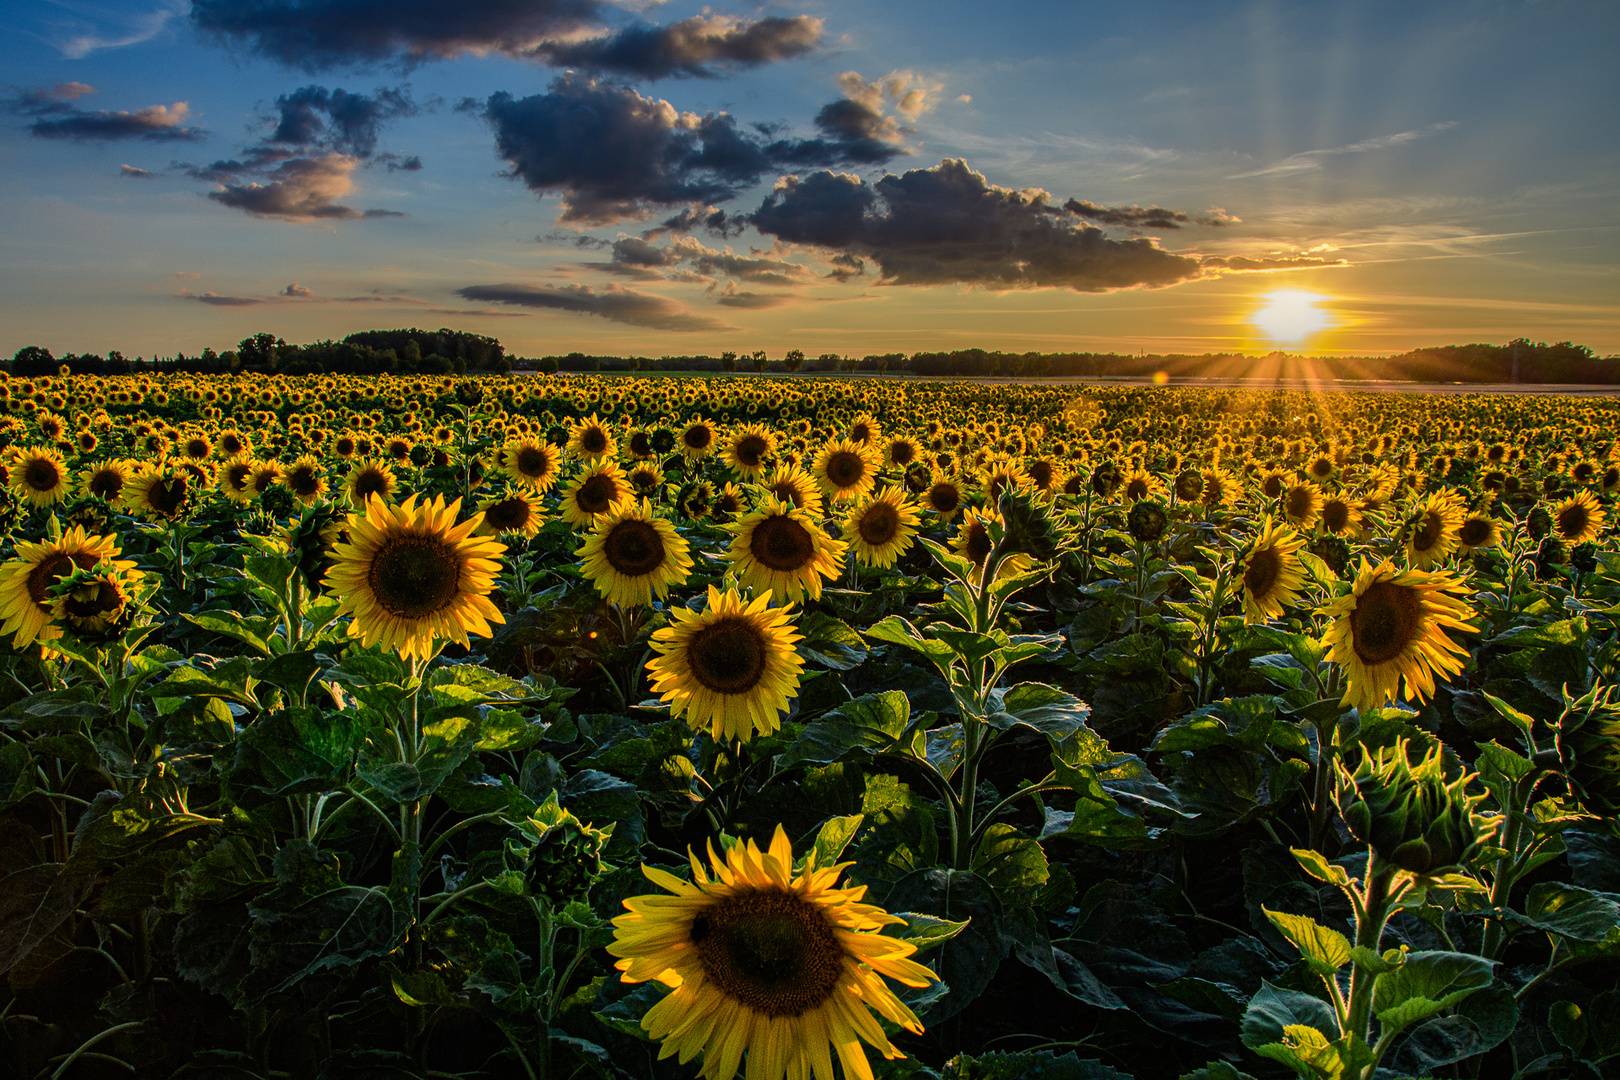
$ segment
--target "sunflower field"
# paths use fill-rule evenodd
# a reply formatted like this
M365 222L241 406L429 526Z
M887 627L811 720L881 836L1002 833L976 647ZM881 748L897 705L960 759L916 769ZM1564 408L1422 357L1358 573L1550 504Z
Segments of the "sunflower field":
M1003 386L851 379L69 376L0 382L0 1078L835 1080L1050 1080L1620 1076L1620 544L1620 399Z

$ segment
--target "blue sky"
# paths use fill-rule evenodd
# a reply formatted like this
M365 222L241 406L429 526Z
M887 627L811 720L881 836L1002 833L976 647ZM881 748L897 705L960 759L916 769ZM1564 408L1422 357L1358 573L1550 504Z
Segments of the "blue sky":
M1620 135L1620 6L1609 2L969 4L903 0L722 7L573 0L129 0L11 0L0 12L7 67L0 118L0 354L34 343L62 351L197 352L267 329L296 342L397 325L447 326L497 335L516 353L885 352L938 348L1382 352L1457 341L1570 340L1620 354ZM1310 292L1329 329L1291 341L1253 319L1276 290Z

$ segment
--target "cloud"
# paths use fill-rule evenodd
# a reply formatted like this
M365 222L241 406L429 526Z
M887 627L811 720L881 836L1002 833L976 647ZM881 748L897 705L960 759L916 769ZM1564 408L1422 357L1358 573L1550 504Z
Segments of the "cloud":
M183 15L187 0L172 0L154 11L125 17L127 30L119 36L105 36L95 33L77 34L57 43L57 47L67 59L80 59L94 51L139 44L152 39L162 32L171 19Z
M685 236L662 248L642 237L623 237L612 243L612 261L581 264L586 268L612 273L638 280L662 280L672 277L692 281L713 281L720 278L729 278L756 283L786 287L805 281L811 276L810 271L798 264L770 257L744 256L707 247L693 237ZM667 273L684 266L679 273Z
M814 139L770 139L765 132L743 130L730 115L681 113L665 100L646 97L633 89L570 72L553 81L547 93L518 99L503 91L490 96L481 112L495 131L497 154L509 163L511 174L535 191L561 194L563 205L558 222L596 226L646 216L653 207L724 201L782 168L881 163L901 154L904 150L869 116L852 116L829 105L815 120L822 136Z
M409 87L380 87L370 96L339 89L331 90L315 84L278 97L276 104L276 126L266 142L285 146L325 148L365 159L373 155L382 125L394 118L416 116L422 110L411 98Z
M221 184L207 197L226 206L258 216L293 221L328 220L349 220L372 217L401 216L397 212L384 210L360 210L340 203L353 189L352 173L359 164L358 158L333 152L318 157L288 159L271 172L267 183L252 181Z
M287 285L280 295L284 297L303 299L311 299L316 298L316 294L310 289L296 282Z
M1202 266L1209 270L1223 270L1231 272L1254 272L1339 266L1347 265L1347 261L1340 258L1322 258L1305 255L1288 257L1284 255L1255 258L1242 256L1207 256L1201 259Z
M192 22L204 36L246 47L283 64L310 71L358 63L396 62L407 65L468 54L528 54L540 44L599 27L603 8L597 0L423 0L192 0Z
M190 110L187 102L177 102L172 105L154 105L133 111L85 110L71 103L82 97L97 92L94 88L77 81L20 92L7 103L14 112L37 118L28 127L34 137L87 141L133 139L158 142L197 141L207 136L206 130L184 126Z
M1322 169L1324 159L1336 156L1364 153L1404 145L1456 127L1460 121L1444 121L1421 128L1373 138L1337 147L1300 152L1273 164L1249 171L1231 175L1226 179L1239 179L1313 172Z
M768 309L790 303L794 300L794 295L786 293L758 293L740 290L734 283L729 283L716 299L718 304L744 309Z
M598 316L610 320L647 328L677 331L714 331L732 329L728 324L708 316L697 314L675 300L614 285L598 290L586 285L551 286L508 283L470 286L457 290L457 294L467 300L564 311Z
M826 171L784 179L748 220L758 231L790 243L813 245L877 263L885 284L932 285L954 283L998 289L1057 288L1090 291L1170 285L1199 275L1199 260L1164 250L1147 238L1116 240L1051 203L1049 193L1039 189L1012 190L991 185L959 159L946 159L935 167L888 175L869 185L856 176Z
M1069 199L1064 205L1064 209L1080 217L1107 225L1123 226L1134 229L1179 229L1189 223L1220 227L1240 220L1218 208L1203 216L1193 217L1184 212L1155 207L1103 207L1084 200Z
M599 37L540 43L527 54L556 66L656 80L669 77L715 77L717 68L747 68L803 55L819 44L823 21L806 16L764 18L751 21L725 15L700 15L665 26L639 23Z
M944 84L909 70L896 70L878 79L869 81L853 70L838 75L838 82L846 97L877 111L885 101L892 103L896 111L910 121L914 121L937 103L937 95L944 90Z
M263 299L245 296L222 295L211 292L199 294L193 293L188 290L183 290L176 296L180 298L192 300L208 305L229 307L250 306L265 303Z
M120 174L122 177L135 179L146 179L150 178L154 175L148 170L127 164L121 164L120 169Z

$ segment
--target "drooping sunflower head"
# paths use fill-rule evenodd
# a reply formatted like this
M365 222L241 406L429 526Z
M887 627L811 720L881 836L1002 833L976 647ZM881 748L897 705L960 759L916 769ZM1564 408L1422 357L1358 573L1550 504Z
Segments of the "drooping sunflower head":
M1303 566L1298 553L1307 543L1295 530L1280 522L1274 524L1269 516L1263 520L1243 564L1242 581L1242 602L1245 624L1263 623L1282 616L1287 608L1298 603L1305 578Z
M1324 638L1330 647L1326 659L1343 667L1348 687L1341 702L1364 710L1381 707L1400 692L1407 701L1426 701L1434 692L1437 676L1448 679L1462 670L1468 651L1448 637L1447 630L1475 632L1463 582L1451 573L1401 569L1388 560L1375 567L1364 561L1350 593L1326 604L1322 610L1335 619Z
M916 1034L923 1027L883 980L888 977L910 987L926 987L938 977L914 961L911 943L878 933L886 926L905 922L862 900L864 887L837 888L842 866L821 866L813 851L798 869L785 831L779 826L766 850L751 842L732 844L723 856L709 849L713 877L694 853L691 883L647 865L642 873L670 894L628 898L609 947L625 982L657 980L675 989L644 1016L641 1027L665 1045L661 1056L678 1056L683 1063L703 1054L703 1077L732 1078L746 1057L751 1080L832 1080L835 1052L847 1078L873 1076L862 1041L889 1058L902 1058L867 1009Z
M488 597L499 569L504 545L471 535L481 522L481 515L456 525L461 501L445 504L442 495L419 505L417 495L394 507L374 497L363 513L348 515L349 542L334 544L334 562L326 575L326 585L340 600L339 612L354 615L347 632L368 647L377 644L406 658L430 659L440 638L466 645L469 633L491 636L490 623L506 621Z
M479 508L483 516L482 524L473 533L480 536L503 536L510 535L530 538L537 534L545 520L538 498L530 491L521 487L515 487L503 495L494 496L480 503Z
M16 557L0 567L0 634L12 634L14 647L22 648L37 640L52 640L61 634L52 624L54 598L49 592L54 585L80 571L92 571L100 568L120 572L133 571L134 561L117 559L120 550L113 535L89 535L82 526L74 526L62 533L59 538L42 543L16 542Z
M847 512L843 524L843 538L860 564L881 567L890 567L912 545L919 519L915 506L899 487L886 487L873 496L858 503Z
M34 506L49 506L63 501L70 496L69 472L61 457L54 449L47 447L30 447L15 451L9 465L9 484L14 493Z
M577 529L588 529L602 515L612 513L631 498L628 485L615 462L603 461L587 467L570 482L563 495L561 509L562 517Z
M853 501L871 490L874 485L878 468L878 459L868 444L846 439L825 443L816 455L812 467L812 473L825 494L835 503Z
M1606 514L1591 493L1583 490L1559 504L1553 511L1554 527L1558 536L1570 545L1594 541L1603 529Z
M757 594L768 592L779 601L788 603L820 597L824 579L836 579L846 550L846 543L828 536L817 523L814 514L768 494L760 505L728 527L734 536L726 555L742 583Z
M780 717L797 691L803 666L794 644L801 639L790 620L790 608L769 608L770 593L761 593L746 602L736 590L721 591L710 585L707 609L700 613L684 608L672 608L673 624L653 633L650 646L660 655L647 663L654 693L671 705L672 715L684 719L695 730L707 729L713 738L746 741L756 733L769 734L780 728Z
M1157 499L1142 499L1134 502L1127 516L1127 530L1138 543L1151 545L1157 543L1163 536L1169 524L1169 517L1165 506Z
M687 542L669 521L657 515L648 500L642 499L639 503L627 502L599 519L577 554L583 559L583 571L603 597L623 607L647 606L655 595L661 599L667 596L670 588L685 581L693 564Z
M126 510L143 517L168 521L179 521L196 507L196 484L184 468L166 463L160 463L138 473L127 482L121 499Z

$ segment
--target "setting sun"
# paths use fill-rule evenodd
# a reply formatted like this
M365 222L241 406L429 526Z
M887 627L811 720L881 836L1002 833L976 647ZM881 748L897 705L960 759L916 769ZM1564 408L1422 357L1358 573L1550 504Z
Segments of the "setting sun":
M1319 306L1328 297L1301 290L1278 290L1265 295L1263 304L1253 317L1253 321L1265 335L1280 343L1295 344L1330 325L1329 314Z

